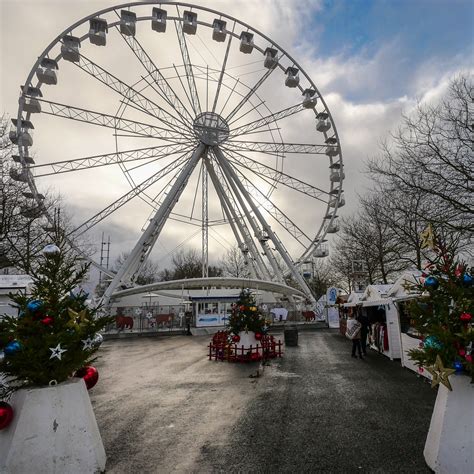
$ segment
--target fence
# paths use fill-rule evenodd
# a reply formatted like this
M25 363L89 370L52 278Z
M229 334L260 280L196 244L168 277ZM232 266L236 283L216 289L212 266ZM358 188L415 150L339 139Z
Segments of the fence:
M116 307L112 309L112 314L115 318L114 322L105 328L105 334L130 333L154 333L177 332L187 330L188 325L194 327L196 322L190 311L185 311L184 305L144 305L142 306L132 306ZM295 305L288 303L284 305L276 303L261 303L259 308L266 318L274 324L282 323L284 325L285 321L298 322L311 322L317 319L315 311L301 311L296 309Z

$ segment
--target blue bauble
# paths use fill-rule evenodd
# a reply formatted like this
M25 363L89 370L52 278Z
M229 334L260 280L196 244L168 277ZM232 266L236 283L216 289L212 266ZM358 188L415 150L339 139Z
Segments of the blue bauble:
M27 310L33 314L38 312L38 311L42 310L43 306L44 306L42 301L40 300L31 300L27 305Z
M465 273L462 278L463 284L464 286L468 287L473 285L473 278L470 274L466 273Z
M439 340L436 336L427 336L424 340L424 347L427 348L434 349L438 350L441 349L442 345Z
M456 361L453 363L453 367L458 373L463 371L463 366L462 362L458 361Z
M21 346L19 342L17 341L12 341L8 343L7 344L4 348L4 350L5 356L9 356L13 355L17 352L21 350Z
M424 283L424 285L426 288L436 290L439 286L439 282L437 278L432 276L428 276L430 277L427 277Z

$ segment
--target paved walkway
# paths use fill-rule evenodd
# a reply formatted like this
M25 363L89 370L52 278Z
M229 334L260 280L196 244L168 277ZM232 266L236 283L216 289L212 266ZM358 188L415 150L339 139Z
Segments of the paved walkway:
M107 472L119 473L220 472L262 473L293 472L349 473L353 472L400 473L428 472L422 453L436 393L424 380L381 355L371 352L365 360L351 359L349 342L333 330L301 332L299 347L287 347L284 359L271 361L260 378L250 378L258 366L210 362L205 358L209 337L176 337L124 339L104 342L96 365L100 373L99 383L90 393L108 457Z

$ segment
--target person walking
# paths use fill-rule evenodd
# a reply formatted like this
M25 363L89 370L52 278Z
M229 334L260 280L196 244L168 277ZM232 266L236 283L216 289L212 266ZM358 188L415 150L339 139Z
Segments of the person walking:
M352 357L357 359L356 352L356 348L360 359L363 359L361 348L360 336L361 332L361 324L356 320L352 314L348 318L347 322L346 337L352 340Z

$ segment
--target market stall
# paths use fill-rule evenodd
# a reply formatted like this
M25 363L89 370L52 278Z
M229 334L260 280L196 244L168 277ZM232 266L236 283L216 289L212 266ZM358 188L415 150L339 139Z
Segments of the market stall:
M401 358L401 351L400 328L397 308L388 294L393 285L368 285L359 301L360 312L363 317L367 317L370 326L369 335L369 347L374 350L388 357L392 360Z
M431 380L431 374L427 371L415 365L414 360L413 362L407 353L412 349L418 349L422 343L420 334L416 331L412 325L409 310L409 305L410 301L418 297L418 293L409 290L409 286L417 283L417 279L421 277L421 271L405 272L394 284L387 295L393 302L398 314L400 330L401 356L401 365Z

